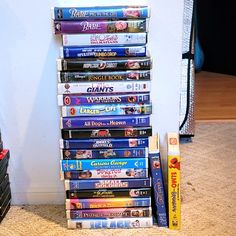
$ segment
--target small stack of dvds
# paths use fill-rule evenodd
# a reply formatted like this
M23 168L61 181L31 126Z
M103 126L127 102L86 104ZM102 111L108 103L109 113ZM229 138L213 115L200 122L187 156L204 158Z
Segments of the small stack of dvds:
M136 7L118 6L116 7L70 8L58 7L53 8L53 20L55 34L61 34L63 43L61 50L61 58L57 60L58 78L58 103L61 108L61 118L62 138L60 142L61 152L61 163L62 177L65 181L66 197L66 208L69 228L119 228L152 227L151 194L151 183L148 171L148 137L152 135L152 128L150 124L150 115L152 111L150 100L151 58L147 56L147 39L149 8L145 6Z
M9 180L9 176L7 172L8 165L10 154L9 155L9 150L5 149L3 149L3 143L1 137L1 130L0 133L0 222L1 222L7 213L10 208L11 197L11 193Z

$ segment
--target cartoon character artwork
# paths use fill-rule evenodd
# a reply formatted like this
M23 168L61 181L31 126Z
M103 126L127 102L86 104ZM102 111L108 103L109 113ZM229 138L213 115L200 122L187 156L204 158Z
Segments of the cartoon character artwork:
M133 189L131 190L130 191L130 196L133 197L139 197L140 195L140 194L139 190Z
M138 145L138 140L136 139L129 139L129 147L137 147Z
M180 170L180 163L177 158L175 158L175 157L171 159L170 162L169 168L174 168Z
M128 80L139 80L139 73L135 72L130 72L128 75Z
M92 158L92 151L88 150L78 150L77 149L75 158L77 159Z
M72 209L82 209L82 204L78 202L71 202Z
M104 159L105 158L112 157L116 156L116 153L111 149L109 149L103 152Z
M160 161L158 160L153 160L152 165L153 168L155 169L159 169L160 167Z
M79 174L80 179L88 179L92 177L92 175L91 171L87 170L83 170L85 171L80 171Z
M126 8L128 9L123 9L123 16L129 18L139 18L140 16L140 10L138 9L130 8Z
M137 109L134 105L133 107L131 106L124 107L123 109L126 115L140 114L144 114L145 112L145 107L141 105L142 106L137 107Z
M124 151L124 156L127 157L131 156L131 152L129 151Z
M125 130L125 137L132 137L137 136L137 131L132 128L128 128L126 129Z
M137 101L137 97L135 96L129 96L128 98L128 102L131 103L135 103Z
M102 130L93 130L91 134L91 137L110 137L111 135L109 129L104 129Z
M140 223L139 220L134 220L136 221L132 222L132 227L135 228L140 227Z
M140 65L139 62L131 60L128 60L127 64L126 62L126 67L130 69L140 69Z

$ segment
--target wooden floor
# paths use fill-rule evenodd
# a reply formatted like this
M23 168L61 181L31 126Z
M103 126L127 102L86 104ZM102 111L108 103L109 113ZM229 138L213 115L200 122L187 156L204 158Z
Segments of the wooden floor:
M195 85L196 99L195 120L236 120L236 76L232 76L208 72L201 72L196 74Z

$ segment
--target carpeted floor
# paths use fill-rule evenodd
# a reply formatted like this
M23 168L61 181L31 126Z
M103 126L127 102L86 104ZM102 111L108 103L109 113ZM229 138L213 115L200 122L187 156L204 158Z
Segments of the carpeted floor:
M66 220L64 216L64 206L36 206L12 207L0 226L0 236L61 236L65 235L96 236L110 236L114 235L127 236L145 235L147 236L162 235L211 236L231 236L236 235L236 189L235 185L236 179L235 175L236 163L236 123L198 123L196 127L196 134L192 143L185 144L181 144L182 164L182 228L179 232L155 227L150 229L112 230L66 230Z

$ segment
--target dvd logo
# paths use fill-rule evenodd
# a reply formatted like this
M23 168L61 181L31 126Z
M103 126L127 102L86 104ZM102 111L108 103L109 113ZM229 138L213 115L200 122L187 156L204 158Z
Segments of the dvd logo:
M73 106L71 109L70 107L70 115L74 116L76 114L76 110Z
M69 84L65 84L64 86L66 90L67 88L67 91L70 87L70 85Z
M64 104L66 105L70 105L71 104L71 100L69 96L66 96L64 99Z
M101 70L106 68L106 63L104 62L100 62L98 68Z

